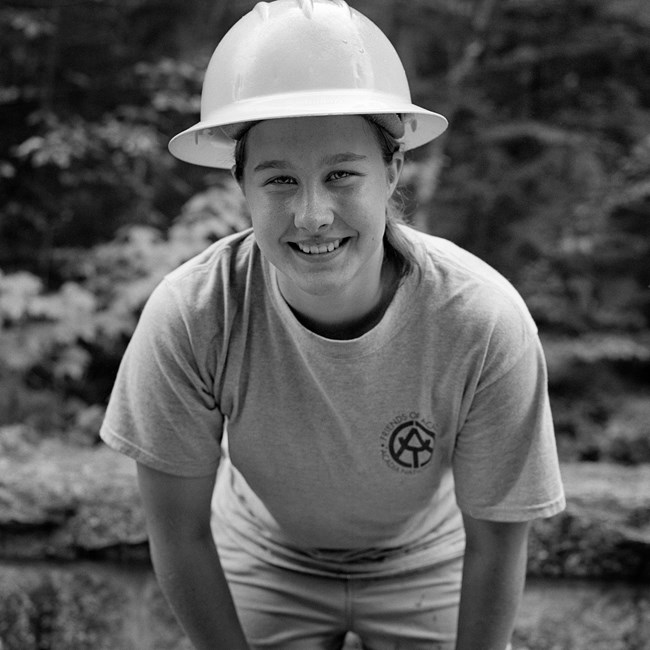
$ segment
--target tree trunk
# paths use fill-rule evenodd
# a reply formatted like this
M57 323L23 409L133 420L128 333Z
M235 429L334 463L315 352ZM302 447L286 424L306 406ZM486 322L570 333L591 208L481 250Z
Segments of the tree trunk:
M476 7L471 23L471 32L469 40L460 59L449 71L447 75L449 103L446 116L450 123L450 128L453 128L453 118L460 105L464 83L476 67L477 62L485 49L485 37L497 4L498 0L482 0ZM432 233L434 215L428 210L437 188L444 163L445 149L449 131L447 131L428 146L428 154L419 164L414 178L416 209L413 219L414 226L425 232Z

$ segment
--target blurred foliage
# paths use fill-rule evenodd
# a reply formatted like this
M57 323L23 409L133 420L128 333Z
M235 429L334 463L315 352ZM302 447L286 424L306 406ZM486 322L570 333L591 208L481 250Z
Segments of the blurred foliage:
M56 261L60 276L67 279L55 290L45 291L42 280L30 272L21 271L0 275L0 424L24 422L40 429L59 429L78 441L95 439L101 415L97 405L104 402L110 390L118 364L146 299L164 275L220 238L241 230L250 224L242 197L234 181L224 178L223 182L193 196L182 209L179 216L165 233L150 226L138 225L125 226L111 241L85 249L56 249Z
M350 3L371 17L395 43L409 75L414 100L449 116L451 125L444 137L412 153L404 173L406 211L418 228L452 239L500 269L521 291L542 331L562 453L567 458L649 462L646 397L650 363L650 11L647 0L363 0ZM228 174L176 162L166 150L169 137L193 123L198 115L202 74L218 38L256 1L168 0L7 0L0 12L0 424L23 422L42 430L60 430L79 440L93 440L118 363L144 301L161 276L215 239L249 224L242 201Z

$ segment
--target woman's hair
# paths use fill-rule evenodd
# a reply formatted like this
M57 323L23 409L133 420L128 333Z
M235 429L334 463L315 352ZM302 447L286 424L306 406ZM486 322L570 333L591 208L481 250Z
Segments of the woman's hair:
M396 190L388 201L386 212L386 221L384 237L384 247L387 260L391 262L398 272L399 278L403 279L417 267L417 261L411 244L398 226L405 223L403 206L400 196ZM386 165L391 163L395 154L400 150L400 142L378 124L373 121L366 119L379 143L383 159Z
M386 221L384 237L384 244L386 257L398 271L401 280L412 272L417 266L417 261L411 244L405 236L399 226L405 223L402 204L399 198L394 193L388 203L386 211ZM373 120L366 119L366 123L369 125L379 144L384 162L387 166L401 147L399 141ZM233 173L237 182L242 183L245 163L245 148L250 130L248 128L236 142L234 158L235 162Z

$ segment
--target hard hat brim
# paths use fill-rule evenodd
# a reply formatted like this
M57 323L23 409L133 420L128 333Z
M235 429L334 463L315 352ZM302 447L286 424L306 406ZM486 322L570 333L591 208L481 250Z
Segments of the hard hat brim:
M428 143L443 133L448 125L446 118L395 96L375 92L338 90L334 92L308 92L272 95L236 102L206 116L198 123L175 136L169 143L169 150L175 157L186 162L207 167L230 169L234 163L235 141L229 138L219 127L234 123L298 117L338 115L400 114L405 124L405 136L400 139L406 151Z

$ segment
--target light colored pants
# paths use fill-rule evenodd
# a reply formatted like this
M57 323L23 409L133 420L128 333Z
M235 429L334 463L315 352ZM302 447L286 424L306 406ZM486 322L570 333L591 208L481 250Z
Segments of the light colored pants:
M435 568L387 578L324 577L276 567L231 546L219 546L220 555L240 619L251 647L255 650L341 650L347 631L357 634L365 650L454 650L462 566L462 558L446 562Z

